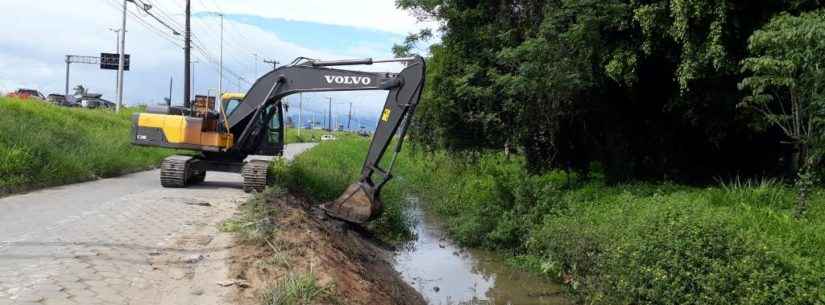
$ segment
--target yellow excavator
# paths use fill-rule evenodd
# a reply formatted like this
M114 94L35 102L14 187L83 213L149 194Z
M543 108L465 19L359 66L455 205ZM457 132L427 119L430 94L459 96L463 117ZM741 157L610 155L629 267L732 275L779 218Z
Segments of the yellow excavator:
M380 200L380 190L392 177L391 173L424 86L425 62L421 56L405 58L380 60L366 59L325 61L301 57L260 77L246 94L225 94L218 111L177 107L148 107L146 113L133 114L132 143L136 145L191 150L198 153L191 155L177 155L166 158L161 165L160 182L165 187L180 187L203 182L208 171L240 173L243 177L244 191L262 191L270 178L268 174L269 162L273 156L282 156L284 147L283 97L304 92L379 90L389 91L358 180L347 188L339 198L320 207L330 216L353 223L364 223L380 215L383 206ZM359 71L331 68L337 66L367 65L399 61L405 66L399 73ZM391 160L386 169L379 166L392 139L397 136Z

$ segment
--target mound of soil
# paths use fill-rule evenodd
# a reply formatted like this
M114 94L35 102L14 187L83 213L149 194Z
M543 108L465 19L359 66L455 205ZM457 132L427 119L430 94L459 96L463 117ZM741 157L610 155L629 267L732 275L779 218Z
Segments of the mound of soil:
M230 264L230 274L243 289L239 289L235 304L261 304L262 295L282 278L292 273L313 273L321 285L334 285L334 298L342 304L426 304L422 296L402 280L391 264L392 254L389 249L355 227L329 218L309 205L305 200L286 194L267 199L279 212L271 219L278 232L266 242L258 245L244 244L234 247Z

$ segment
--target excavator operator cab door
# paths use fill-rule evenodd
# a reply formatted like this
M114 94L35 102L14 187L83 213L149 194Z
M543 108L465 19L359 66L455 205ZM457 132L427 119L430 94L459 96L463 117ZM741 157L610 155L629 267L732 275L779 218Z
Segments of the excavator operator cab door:
M260 143L256 151L256 154L261 155L280 156L282 153L284 145L285 132L283 121L283 112L280 101L279 103L273 103L264 110L264 114L259 117L263 120L261 123L264 127L265 132L263 136L265 138Z

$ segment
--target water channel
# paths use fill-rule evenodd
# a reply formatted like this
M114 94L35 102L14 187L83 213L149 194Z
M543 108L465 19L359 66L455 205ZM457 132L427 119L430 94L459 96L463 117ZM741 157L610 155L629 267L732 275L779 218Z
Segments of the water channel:
M410 216L414 219L417 239L398 251L395 261L395 267L407 282L417 289L431 305L454 304L527 305L546 305L569 304L558 284L539 276L516 269L508 265L500 255L486 251L461 248L446 237L436 216L426 212L418 198L410 197Z

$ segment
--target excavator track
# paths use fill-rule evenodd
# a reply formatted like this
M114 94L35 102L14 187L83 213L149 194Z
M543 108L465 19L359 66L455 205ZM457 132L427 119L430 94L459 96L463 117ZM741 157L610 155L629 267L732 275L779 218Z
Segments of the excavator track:
M242 168L243 186L244 191L248 193L255 191L259 193L263 192L267 184L267 177L269 165L269 162L260 160L253 160L246 163Z
M172 188L181 188L186 186L187 182L187 164L191 157L181 156L170 156L163 160L161 164L161 173L160 177L162 186Z
M199 160L189 156L184 156L177 155L168 157L161 162L161 184L163 187L176 188L183 188L190 184L203 182L205 180L206 170L201 170L197 171L194 166Z

